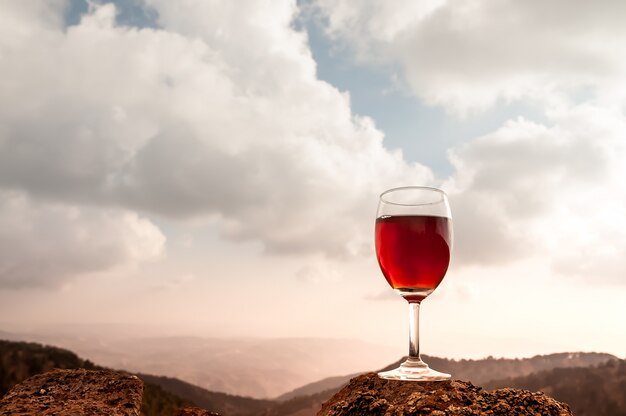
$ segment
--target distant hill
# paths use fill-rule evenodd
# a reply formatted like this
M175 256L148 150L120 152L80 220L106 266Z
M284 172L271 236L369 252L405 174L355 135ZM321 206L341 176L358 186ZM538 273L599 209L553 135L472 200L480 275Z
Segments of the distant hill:
M176 378L212 391L269 400L304 385L327 377L366 371L385 365L397 356L392 348L356 340L315 338L228 338L185 336L143 336L140 332L124 331L120 333L105 327L101 330L76 328L76 333L70 328L56 330L41 328L39 332L4 334L14 340L30 341L67 348L81 356L108 368L122 368L133 373L154 374Z
M264 413L260 416L316 416L322 405L322 404L332 397L337 392L338 388L333 388L309 395L303 395L295 397L282 401L276 403Z
M423 356L423 358L432 368L453 374L454 378L465 380L469 380L478 385L484 385L496 379L525 375L545 370L551 370L556 368L587 367L605 363L617 359L613 355L601 353L561 353L546 355L539 355L529 358L517 359L489 358L478 360L452 360L435 357ZM267 416L314 416L320 408L321 404L331 397L356 374L346 376L332 377L308 384L278 397L277 400L284 402L273 406ZM405 357L400 360L380 370L385 371L396 367L407 358ZM508 386L505 382L498 387ZM568 402L565 398L560 398L555 398Z
M141 374L135 374L144 381L144 393L142 409L142 414L146 416L172 415L177 408L193 405L228 416L259 416L265 414L277 402L208 391L199 387L174 378ZM0 340L0 398L13 386L33 375L49 371L55 368L71 369L75 368L100 369L104 368L89 361L82 359L72 352L58 347L46 346L36 343L8 341Z
M145 382L159 386L163 389L179 396L194 403L199 407L230 416L238 416L261 415L276 402L270 400L256 399L217 392L213 392L180 380L174 378L141 374L136 374Z
M493 381L486 383L485 388L492 389L506 387L511 387L525 389L533 391L542 391L558 400L569 404L574 414L578 416L626 416L626 361L615 359L597 366L569 368L556 368L531 374L526 376Z
M14 385L33 375L49 371L55 368L70 369L78 368L93 369L99 368L96 365L87 360L82 359L72 352L60 348L33 343L6 341L0 339L0 396L3 396Z
M491 357L481 360L451 360L424 356L425 360L435 369L452 373L456 378L468 380L487 388L512 387L543 391L559 400L569 403L577 416L626 416L626 362L608 354L592 353L560 353L521 359L495 359ZM280 396L275 400L264 400L213 392L175 378L137 374L146 383L142 411L145 416L171 414L179 407L194 405L229 416L314 416L326 400L355 375L326 378L306 385ZM78 368L97 369L102 368L87 360L82 359L72 352L64 349L33 343L5 341L0 341L0 396L6 393L10 387L30 376L56 368ZM397 362L384 369L396 367Z
M355 377L361 373L356 373L345 376L328 377L316 382L310 383L286 393L279 396L274 400L282 402L298 397L313 395L328 390L336 390L349 382L351 378Z
M572 352L570 353L558 353L546 355L537 355L530 358L513 359L488 357L484 359L474 360L452 360L435 357L423 356L423 360L432 368L447 373L452 374L454 378L469 381L477 385L482 385L493 380L525 376L537 372L558 368L587 367L602 364L608 361L618 359L613 355L604 353L586 352ZM395 368L407 358L404 358L382 369L384 371Z
M79 368L92 369L103 369L92 362L80 358L73 352L60 348L33 343L0 340L0 397L7 393L11 387L34 375L49 371L54 368L71 369ZM173 414L175 409L194 404L163 389L160 386L144 381L144 393L142 407L142 414L146 416L156 416Z
M556 399L570 404L574 414L578 416L626 416L626 361L617 359L610 354L584 353L561 353L516 360L506 359L462 360L457 361L425 356L424 360L438 370L452 372L455 378L467 380L473 378L466 374L474 370L480 381L505 370L514 373L533 371L530 375L519 377L510 377L502 380L482 382L482 386L490 390L505 387L511 387L544 392ZM302 387L278 398L283 399L286 395L289 399L273 406L264 416L315 416L323 403L329 399L355 375L329 378ZM404 359L382 369L386 370L397 367ZM315 389L334 384L336 386L322 391L315 391ZM547 370L534 371L532 369L556 366ZM309 393L289 398L292 394Z

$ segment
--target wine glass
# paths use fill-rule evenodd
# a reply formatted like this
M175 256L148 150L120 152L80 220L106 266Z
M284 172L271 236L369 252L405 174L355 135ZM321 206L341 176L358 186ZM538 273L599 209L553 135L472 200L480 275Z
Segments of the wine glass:
M384 276L391 287L409 302L409 354L407 360L395 369L377 374L382 378L398 380L431 381L450 379L450 375L432 370L420 359L419 340L419 309L421 301L434 291L443 278L449 266L452 244L452 226L451 213L446 194L442 190L426 187L411 186L390 189L380 195L375 228L375 242L377 259Z

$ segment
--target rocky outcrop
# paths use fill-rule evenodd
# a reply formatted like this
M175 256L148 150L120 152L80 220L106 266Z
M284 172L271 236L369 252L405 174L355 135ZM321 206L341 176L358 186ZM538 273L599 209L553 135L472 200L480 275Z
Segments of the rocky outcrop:
M101 416L140 416L141 410L144 384L138 377L125 373L107 370L63 369L58 369L42 374L36 375L13 387L0 401L0 416L35 415L76 416L80 415ZM188 407L176 410L175 416L219 416L219 414L195 407Z
M324 404L317 416L405 416L422 415L445 416L496 415L522 415L565 416L572 415L568 405L559 402L543 394L508 388L491 391L485 390L470 383L456 380L439 382L409 382L380 379L375 373L369 373L354 378L347 385Z
M501 415L518 415L567 416L572 414L568 406L543 394L509 388L489 391L459 380L440 382L405 382L380 379L374 372L357 377L324 404L318 416L397 416L427 415L440 416ZM136 376L108 370L81 370L56 370L31 377L13 388L0 400L0 415L140 415L144 383ZM190 407L176 410L176 416L219 416L203 409Z
M86 415L129 416L140 415L143 391L143 382L135 376L112 371L76 370L64 370L59 369L36 375L13 387L0 401L0 415Z

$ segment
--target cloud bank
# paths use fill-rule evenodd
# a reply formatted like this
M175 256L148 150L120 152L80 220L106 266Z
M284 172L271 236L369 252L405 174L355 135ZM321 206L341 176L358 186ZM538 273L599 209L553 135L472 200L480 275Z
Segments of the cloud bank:
M626 93L624 48L626 33L617 17L624 14L622 2L585 3L493 2L475 0L453 8L448 2L315 2L312 6L325 23L327 33L365 63L397 66L409 91L420 99L463 117L491 109L504 101L526 102L538 108L544 119L513 118L494 131L449 150L454 173L448 178L437 178L427 166L405 162L401 153L385 149L382 135L371 119L352 115L349 95L318 79L306 33L293 27L301 11L295 1L222 2L145 0L157 15L157 28L136 28L119 25L113 4L93 5L77 24L66 28L63 16L67 1L0 2L0 183L0 207L5 214L4 246L20 241L0 254L0 280L6 288L54 283L159 257L165 249L165 237L150 218L217 224L223 239L260 242L267 251L285 254L319 253L334 259L371 254L371 229L378 193L391 186L444 183L452 198L457 240L454 252L459 266L490 266L544 257L559 274L623 282L618 272L625 265L626 223L621 217L626 198L622 184ZM317 280L317 274L304 267L301 278ZM57 240L65 242L47 251L42 248Z
M492 266L541 258L550 264L554 273L596 281L626 282L620 271L625 267L626 223L618 214L626 204L623 161L626 157L625 141L626 65L624 50L626 30L621 23L626 7L623 2L607 1L596 4L581 2L495 2L475 0L461 4L445 1L412 2L401 0L382 3L316 0L311 6L330 37L365 64L397 67L404 83L415 96L428 103L445 108L452 116L469 117L478 112L490 111L505 102L523 103L536 109L541 116L538 121L522 116L509 120L496 130L450 149L449 157L455 172L445 183L452 200L456 232L455 257L459 265Z
M77 277L98 272L131 268L144 261L157 259L162 253L166 237L151 222L133 212L113 209L98 209L60 204L50 204L34 201L20 193L2 191L0 197L0 286L6 288L59 287Z
M371 247L370 229L378 191L393 185L411 183L431 183L434 177L427 167L406 163L399 152L389 152L382 146L383 135L368 118L352 116L349 97L316 77L316 66L309 51L306 34L291 27L298 10L294 1L270 2L259 1L236 7L229 3L186 1L184 7L161 1L148 2L158 13L159 29L118 26L113 4L94 5L76 26L65 27L62 19L65 2L42 2L2 2L4 21L0 43L0 92L6 105L0 109L0 189L15 191L27 198L67 209L86 206L94 217L112 210L163 216L179 221L214 221L227 239L260 241L267 250L283 253L321 253L335 257L355 256ZM111 255L108 262L82 260L93 267L70 268L60 276L107 267L124 257ZM106 217L111 229L123 230L131 226L125 213ZM5 267L3 281L37 281ZM60 223L71 236L77 225L69 221ZM154 244L159 247L160 233L153 229ZM0 263L11 263L5 251ZM133 239L129 244L144 244Z
M415 95L432 104L444 106L454 113L465 114L487 109L500 101L526 99L557 104L587 95L607 97L623 97L626 91L623 80L626 64L623 46L626 42L626 30L621 22L626 10L624 2L612 0L595 3L559 0L547 3L536 0L521 3L510 0L495 2L472 0L461 4L443 0L416 2L401 0L385 2L366 1L361 2L317 0L313 3L324 20L329 34L355 52L357 57L366 62L391 63L399 65L405 81Z

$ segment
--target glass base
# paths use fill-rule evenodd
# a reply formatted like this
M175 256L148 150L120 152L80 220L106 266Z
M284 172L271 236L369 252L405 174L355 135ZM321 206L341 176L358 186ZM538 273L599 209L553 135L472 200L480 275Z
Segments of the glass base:
M416 381L442 381L451 379L451 375L433 370L428 367L428 365L419 359L411 359L409 358L397 368L392 370L378 373L379 377L384 379L393 380Z

